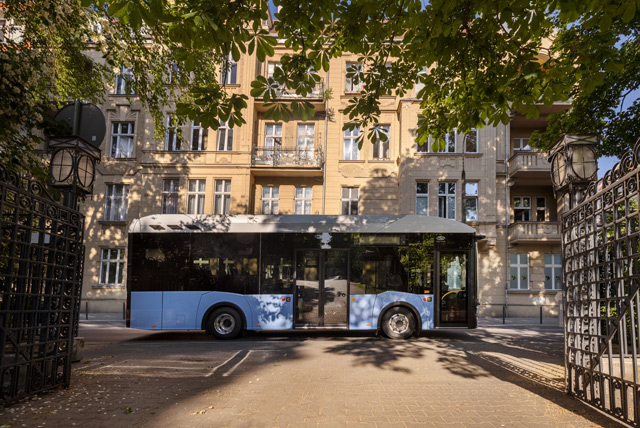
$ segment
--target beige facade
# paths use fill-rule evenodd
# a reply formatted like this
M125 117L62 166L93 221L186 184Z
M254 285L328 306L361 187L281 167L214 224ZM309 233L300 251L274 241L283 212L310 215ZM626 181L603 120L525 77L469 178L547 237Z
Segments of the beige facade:
M469 223L485 236L478 244L479 296L480 316L501 316L506 304L510 316L538 316L541 305L546 316L557 315L556 289L561 287L553 257L560 254L560 228L546 157L527 149L526 141L533 131L545 127L544 116L532 121L516 115L508 126L478 128L474 138L453 133L444 152L433 153L430 147L419 147L415 144L419 102L411 97L384 96L381 100L380 126L388 127L389 142L375 146L367 142L358 150L353 134L341 130L347 119L342 112L358 87L346 79L346 67L357 59L348 55L332 60L330 73L323 73L321 84L308 99L316 108L316 115L306 122L295 118L285 123L264 118L264 101L250 97L243 127L205 131L193 124L183 126L183 140L156 138L150 116L136 102L130 103L124 94L109 94L103 108L107 122L107 135L101 146L102 157L93 195L81 206L86 215L86 251L83 299L91 311L120 311L126 298L126 260L128 223L137 217L162 213L245 214L249 213L308 214L418 214L445 216ZM267 75L285 48L278 47L274 59L262 65L254 56L245 56L238 62L234 82L227 85L228 90L249 94L250 84L258 72ZM331 96L323 100L324 90L330 89Z

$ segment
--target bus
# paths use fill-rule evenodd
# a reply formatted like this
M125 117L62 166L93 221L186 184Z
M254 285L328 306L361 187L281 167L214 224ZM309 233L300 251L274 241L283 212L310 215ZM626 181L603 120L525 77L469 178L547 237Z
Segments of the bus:
M284 330L317 329L374 330L392 339L406 339L425 330L447 327L472 328L477 327L476 230L465 224L437 217L410 215L397 216L251 215L234 216L163 214L136 219L130 224L128 240L127 287L127 327L154 330L202 330L218 339L233 339L246 330Z

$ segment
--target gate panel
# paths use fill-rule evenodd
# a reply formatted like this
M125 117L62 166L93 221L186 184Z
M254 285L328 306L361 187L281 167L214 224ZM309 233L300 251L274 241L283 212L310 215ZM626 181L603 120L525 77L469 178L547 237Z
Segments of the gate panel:
M565 288L565 330L566 362L569 393L601 409L627 423L640 426L638 355L640 344L640 325L638 312L640 308L640 227L639 216L640 140L632 153L628 153L604 178L590 185L583 201L563 215L563 264Z
M81 214L54 201L39 183L11 172L0 166L0 302L0 403L6 404L30 395L63 385L68 386L70 381L72 348L74 337L77 333L84 249L82 244L84 219Z

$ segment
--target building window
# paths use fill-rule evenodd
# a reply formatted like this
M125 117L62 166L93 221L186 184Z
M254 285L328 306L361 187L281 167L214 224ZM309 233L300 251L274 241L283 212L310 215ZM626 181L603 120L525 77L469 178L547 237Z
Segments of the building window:
M477 153L478 151L477 137L478 133L476 128L472 128L467 134L466 133L464 138L465 152L468 153Z
M537 197L536 200L536 221L541 222L547 221L546 220L546 199L543 197Z
M425 78L428 74L428 69L426 66L421 68L417 75L417 79L415 83L414 90L415 88L415 97L418 98L419 96L419 92L423 89L425 85L424 84L421 80L421 78Z
M362 65L355 63L347 63L345 73L345 93L358 93L362 91L363 87L363 83L361 79Z
M123 280L125 257L125 249L101 249L100 271L99 284L105 286L123 286Z
M515 221L527 222L531 220L531 198L522 196L514 196L514 217Z
M121 123L112 123L111 155L114 158L133 158L134 127L134 122L123 122Z
M456 183L445 182L443 183L438 183L438 216L444 218L455 219L456 203Z
M282 141L282 124L276 123L278 124L266 124L265 133L265 139L264 148L273 148L277 145L280 148Z
M456 133L457 132L453 131L445 134L444 139L444 144L445 144L443 149L438 150L438 153L455 153L456 151Z
M217 151L233 151L233 145L234 129L228 126L228 122L219 121L221 122L217 131Z
M179 179L164 179L163 182L162 205L162 214L177 214L178 212L177 207L178 203L179 185Z
M386 134L386 141L383 141L379 138L373 145L373 160L386 160L390 159L390 126L386 125L376 127L380 135L381 134Z
M294 214L311 214L312 202L312 187L296 187L295 189Z
M545 268L545 290L551 290L553 291L562 289L562 264L561 255L557 254L544 254Z
M279 187L262 187L262 214L271 215L277 215L279 212Z
M214 195L214 214L223 215L228 215L230 212L231 183L231 180L215 180Z
M191 151L201 151L206 150L208 139L208 129L203 129L199 121L195 120L192 124L191 135Z
M428 188L429 190L428 182L416 182L416 215L428 215L429 201L429 195Z
M132 70L122 65L119 73L116 78L115 90L115 94L126 95L134 93L132 88L133 76Z
M420 144L416 142L416 153L428 153L429 151L429 147L431 143L431 141L428 141L421 145Z
M179 124L176 130L172 125L172 115L167 115L165 133L165 150L170 151L179 151L181 148L181 139L179 133L180 131Z
M529 290L529 261L528 254L510 254L510 284L509 286L511 290Z
M104 221L126 221L128 208L128 186L123 184L107 184L105 195L105 212Z
M187 203L187 214L204 214L204 208L206 185L206 181L203 179L188 180Z
M478 221L478 182L471 182L469 183L465 183L465 217L467 221Z
M314 152L315 124L310 124L300 123L297 127L297 152L298 158L302 161L314 161Z
M359 189L355 187L342 187L342 200L341 198L342 205L342 215L357 215L358 213Z
M343 160L360 160L360 152L357 140L360 134L360 127L356 127L352 130L345 130L343 138Z
M514 138L513 141L514 141L513 148L514 152L517 151L530 151L531 149L529 145L529 138Z
M233 59L230 53L227 58L223 63L221 67L221 84L225 85L236 84L237 82L237 62Z

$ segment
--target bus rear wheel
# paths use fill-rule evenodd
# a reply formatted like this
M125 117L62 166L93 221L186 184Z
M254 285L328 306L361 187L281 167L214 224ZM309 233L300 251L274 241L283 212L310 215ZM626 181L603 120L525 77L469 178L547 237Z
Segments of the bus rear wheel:
M414 316L407 308L399 307L393 307L386 311L382 319L382 330L387 337L391 339L407 339L415 332L416 326L416 321Z
M226 307L215 309L215 311L209 316L207 323L207 332L211 334L218 339L224 339L226 340L236 338L242 330L242 321L239 313L234 309Z

